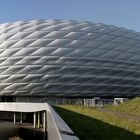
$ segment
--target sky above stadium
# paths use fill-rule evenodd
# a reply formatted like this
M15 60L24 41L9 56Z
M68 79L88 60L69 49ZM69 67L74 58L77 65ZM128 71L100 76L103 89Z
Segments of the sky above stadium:
M0 0L0 23L2 23L12 21L22 20L41 19L63 19L70 20L91 21L97 23L101 22L106 24L119 26L122 27L135 30L140 32L140 0Z

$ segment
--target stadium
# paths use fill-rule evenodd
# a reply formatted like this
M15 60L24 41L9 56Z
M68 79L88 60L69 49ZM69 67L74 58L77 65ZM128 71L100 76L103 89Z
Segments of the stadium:
M94 97L98 96L101 97L134 97L140 95L140 73L139 69L140 67L140 33L122 28L114 27L116 26L105 25L100 23L96 24L89 22L68 21L62 20L34 20L30 21L21 21L10 23L5 23L0 25L0 96L51 96L64 97L62 96L71 97Z
M117 104L127 99L140 96L140 33L111 25L107 25L100 23L93 23L88 21L60 20L31 20L29 21L23 21L11 22L0 24L0 103L0 111L2 111L4 115L0 115L0 119L4 119L7 114L4 114L4 111L15 113L7 116L7 119L14 119L14 124L17 122L27 121L30 117L26 113L31 111L33 118L28 121L33 121L34 128L42 126L44 132L46 132L46 121L55 126L56 125L52 118L52 114L46 118L47 113L43 111L53 112L52 108L45 104L41 104L45 102L56 103L70 103L89 105L93 105L98 104L102 105L113 103ZM48 133L49 139L55 139L49 134L55 130L47 129ZM66 134L66 127L60 129L62 134ZM15 102L15 104L5 104L2 102ZM70 135L73 136L73 132L68 129ZM58 132L58 126L56 129L56 135ZM22 105L17 102L24 102ZM31 104L36 103L41 103L39 104ZM58 140L57 136L54 137Z

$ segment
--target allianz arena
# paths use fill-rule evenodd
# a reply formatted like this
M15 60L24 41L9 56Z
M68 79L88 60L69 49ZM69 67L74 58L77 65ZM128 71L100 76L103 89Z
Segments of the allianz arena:
M140 33L122 28L99 23L95 24L87 21L83 22L60 20L33 20L31 21L19 21L17 22L0 24L0 96L36 96L73 97L93 97L97 96L104 97L119 97L140 96Z

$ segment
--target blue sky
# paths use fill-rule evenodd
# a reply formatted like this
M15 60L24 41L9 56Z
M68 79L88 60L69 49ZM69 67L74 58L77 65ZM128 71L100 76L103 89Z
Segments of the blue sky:
M82 21L86 20L98 23L99 22L105 23L106 24L119 26L128 28L129 29L133 29L140 32L140 0L0 0L0 23L19 20L41 19L65 19L69 20L69 19Z

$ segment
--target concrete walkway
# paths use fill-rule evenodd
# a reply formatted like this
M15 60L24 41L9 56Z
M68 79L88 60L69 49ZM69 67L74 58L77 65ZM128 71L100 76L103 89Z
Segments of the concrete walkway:
M47 136L48 140L78 140L80 139L76 136L70 134L74 134L73 132L62 119L54 110L48 103L34 103L12 102L1 102L0 105L0 111L13 112L13 124L16 124L17 116L15 115L19 114L15 112L20 112L20 118L20 123L23 124L22 117L23 119L24 112L32 112L33 114L33 127L35 131L39 125L40 127L40 121L38 120L41 120L39 116L40 112L42 112L42 123L41 121L43 128L43 133L46 134L47 131ZM46 135L45 134L43 138L44 139L46 139Z

